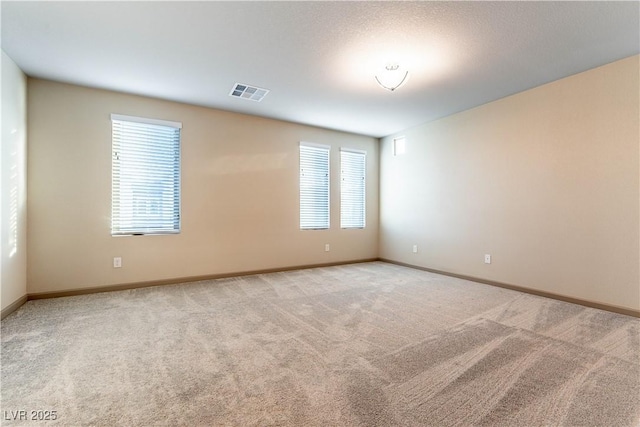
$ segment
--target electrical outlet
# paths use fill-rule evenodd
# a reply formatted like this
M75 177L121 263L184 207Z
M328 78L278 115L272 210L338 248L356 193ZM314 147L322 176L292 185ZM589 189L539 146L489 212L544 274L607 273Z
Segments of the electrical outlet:
M484 260L485 264L491 264L491 255L489 254L485 254L484 256Z
M121 268L122 266L122 258L120 257L114 257L113 260L113 268Z
M418 253L418 245L413 245L413 253Z
M325 244L325 252L329 252L330 250L330 244L326 243L328 244Z

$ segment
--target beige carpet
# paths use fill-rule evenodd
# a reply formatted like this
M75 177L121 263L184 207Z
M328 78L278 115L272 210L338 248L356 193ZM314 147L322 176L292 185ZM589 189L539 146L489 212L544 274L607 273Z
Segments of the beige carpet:
M26 425L31 423L5 420L15 411L56 411L58 425L185 425L263 426L280 425L313 426L460 426L483 425L508 426L640 426L640 319L597 310L384 263L378 262L244 277L76 297L31 301L2 321L1 409L2 425Z

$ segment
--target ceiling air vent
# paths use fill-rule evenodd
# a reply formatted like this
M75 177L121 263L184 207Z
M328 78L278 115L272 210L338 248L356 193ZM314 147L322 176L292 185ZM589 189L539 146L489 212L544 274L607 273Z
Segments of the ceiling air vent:
M255 87L249 85L236 83L233 88L229 94L230 96L235 97L242 98L254 101L259 102L269 93L269 90L261 88Z

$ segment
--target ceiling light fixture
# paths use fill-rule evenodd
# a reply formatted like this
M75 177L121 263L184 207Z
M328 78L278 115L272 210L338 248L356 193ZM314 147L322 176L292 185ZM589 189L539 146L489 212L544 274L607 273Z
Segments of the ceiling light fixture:
M400 67L398 64L389 64L375 76L377 83L383 88L393 92L401 86L408 80L409 72Z

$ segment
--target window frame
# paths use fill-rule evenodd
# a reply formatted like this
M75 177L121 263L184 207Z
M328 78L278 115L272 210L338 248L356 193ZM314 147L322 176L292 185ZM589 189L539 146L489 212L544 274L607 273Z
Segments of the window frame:
M405 154L406 152L406 136L402 135L394 138L393 139L393 155L396 156L400 156Z
M112 157L111 170L112 174L111 191L111 236L169 235L182 233L182 204L181 171L182 152L182 123L178 122L117 114L111 114L111 151ZM143 173L123 180L123 167L135 171L142 167L151 168L146 172L155 178L164 175L164 180L169 183L169 197L161 190L160 196L152 196L147 184L141 183ZM145 214L136 218L136 198L133 194L139 189L143 190L142 203L160 206L161 213L154 223L149 212L149 207L145 205ZM154 154L165 154L165 160L154 160L147 157ZM121 157L127 149L132 156L130 161L124 161ZM137 148L138 153L142 152L144 156L137 157L133 153ZM122 213L123 207L130 212L129 216ZM127 196L123 195L125 187L130 194ZM154 138L154 131L163 135ZM161 147L156 151L152 150L154 146ZM122 147L123 143L129 145L126 149ZM169 160L166 158L168 152Z
M299 226L300 230L328 230L331 226L331 146L327 145L301 141L299 144ZM326 153L326 191L323 191L323 196L326 197L326 202L321 203L321 207L326 208L326 223L319 224L304 223L310 219L303 215L304 209L303 204L306 199L303 199L303 176L304 172L303 165L303 149L315 150ZM307 206L306 209L312 209L314 206ZM321 174L323 172L317 172Z
M341 184L340 189L340 225L342 229L362 229L366 228L366 200L367 196L366 192L367 158L367 152L364 150L353 149L344 147L341 147L340 152L340 166L341 170L340 183ZM349 202L354 202L355 197L350 200L345 200L346 193L344 188L346 180L350 177L348 176L358 172L351 171L345 174L345 164L349 164L344 161L343 154L362 156L362 165L361 182L362 180L361 189L362 189L361 200L357 200L361 205L362 216L357 224L352 223L344 225L348 218L345 218L345 205Z

